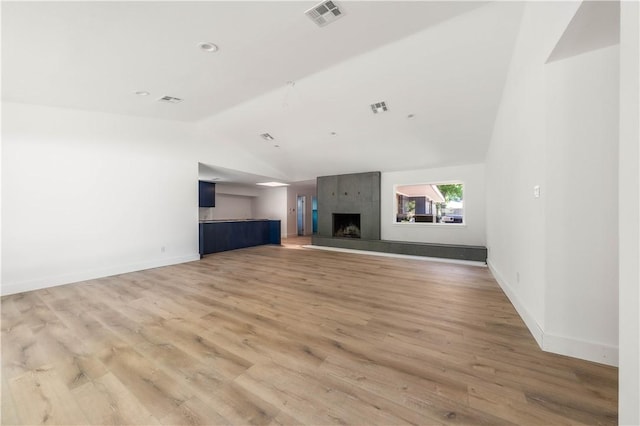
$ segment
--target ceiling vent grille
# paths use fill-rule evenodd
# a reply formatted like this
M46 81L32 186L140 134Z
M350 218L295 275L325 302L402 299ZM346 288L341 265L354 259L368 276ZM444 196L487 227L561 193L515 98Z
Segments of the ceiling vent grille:
M375 103L370 105L373 112L375 114L384 112L388 110L386 103L387 102L382 101L382 102Z
M164 96L157 100L161 102L171 103L175 104L184 101L180 98L169 96Z
M338 19L343 16L344 12L340 7L338 7L334 1L325 1L318 4L305 12L306 15L312 20L320 27L326 26L328 24Z
M268 141L273 141L275 138L271 135L268 133L264 133L260 135L262 138Z

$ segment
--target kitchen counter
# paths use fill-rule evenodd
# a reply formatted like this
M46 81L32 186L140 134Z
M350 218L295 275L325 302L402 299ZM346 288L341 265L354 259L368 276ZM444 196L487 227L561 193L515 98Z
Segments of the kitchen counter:
M281 226L279 220L259 219L232 219L228 220L212 220L200 221L199 226L199 247L201 256L213 253L260 245L281 243Z

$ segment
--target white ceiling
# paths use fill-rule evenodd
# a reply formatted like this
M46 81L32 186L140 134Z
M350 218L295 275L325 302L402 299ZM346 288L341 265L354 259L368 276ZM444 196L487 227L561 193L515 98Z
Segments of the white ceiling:
M317 2L234 2L2 2L2 100L193 122L207 139L220 139L246 149L276 170L274 177L292 182L338 173L401 170L480 162L484 160L520 21L522 2L394 1L338 1L345 13L344 17L320 29L303 13ZM201 52L196 43L203 41L215 42L221 49L216 53ZM368 104L385 100L390 110L374 116ZM166 104L155 101L164 94L185 99L181 104ZM258 136L267 131L277 139L268 143ZM145 98L133 94L140 89L152 93ZM201 158L201 162L215 166L215 158Z

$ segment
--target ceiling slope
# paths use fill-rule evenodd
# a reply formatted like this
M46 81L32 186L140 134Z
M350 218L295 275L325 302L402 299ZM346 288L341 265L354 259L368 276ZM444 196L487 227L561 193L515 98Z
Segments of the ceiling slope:
M482 6L483 2L344 2L341 6L346 16L321 29L303 13L317 2L298 1L125 2L2 2L2 26L3 100L9 101L195 122L283 85L287 81L296 80L362 53L434 25L457 15ZM203 41L216 43L220 49L215 53L204 53L197 45ZM157 99L166 95L184 99L180 104L158 103ZM148 91L148 97L134 96L135 91Z
M316 176L374 170L391 171L483 162L524 6L522 2L392 1L339 1L346 16L320 29L303 13L317 2L291 1L221 2L2 2L2 100L7 101L193 122L201 148L201 163L242 170L291 182L312 179ZM242 150L247 154L242 161L219 164L212 145ZM197 47L201 41L215 42L221 48L215 53L205 53ZM387 111L374 115L369 104L386 101ZM179 104L156 102L165 94L183 99ZM268 132L276 138L269 142L259 137ZM135 96L135 91L148 91L150 96Z
M357 56L290 84L283 84L277 89L227 110L199 123L200 129L210 139L232 141L272 165L291 181L312 179L316 176L374 170L386 171L415 169L483 162L518 30L523 7L521 3L500 2L487 5L402 39ZM386 100L388 111L374 115L369 104ZM266 132L274 137L274 141L265 141L259 135Z

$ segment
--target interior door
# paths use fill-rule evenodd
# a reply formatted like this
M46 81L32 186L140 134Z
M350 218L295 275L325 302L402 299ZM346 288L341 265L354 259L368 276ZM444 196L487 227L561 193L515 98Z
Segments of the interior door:
M302 195L297 195L297 236L305 236L305 214L306 200L306 196Z

